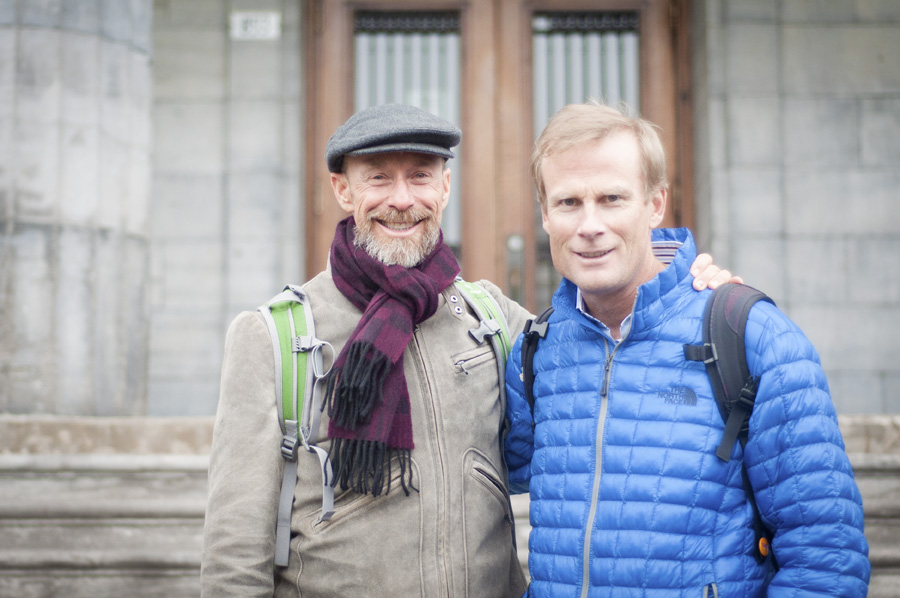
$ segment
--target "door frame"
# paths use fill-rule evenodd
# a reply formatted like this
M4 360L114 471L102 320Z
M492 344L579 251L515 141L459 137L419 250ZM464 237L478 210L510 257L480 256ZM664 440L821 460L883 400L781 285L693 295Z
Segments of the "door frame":
M462 273L468 279L488 278L534 310L534 196L528 163L533 142L531 16L536 11L628 10L640 13L641 114L659 126L666 154L671 196L663 226L693 226L689 45L689 0L417 0L413 3L394 0L305 0L304 47L306 82L306 123L305 172L307 273L316 273L325 267L336 223L346 215L334 199L323 157L328 137L353 113L353 17L356 10L458 11L461 19L460 112L463 135L460 148L466 180L460 181L461 217Z
M479 277L495 278L497 270L496 244L489 233L497 229L499 211L494 202L484 199L495 195L490 181L496 143L492 91L496 69L494 52L485 50L484 45L493 38L494 18L493 2L454 0L417 0L413 9L409 3L392 0L316 0L307 2L307 15L305 33L307 88L306 126L308 131L306 152L307 242L307 272L317 272L325 265L336 223L345 216L334 200L329 177L322 158L328 138L353 113L353 13L357 10L386 10L459 11L461 18L461 126L463 137L460 146L466 177L464 182L453 179L453 184L462 184L461 192L463 271L477 271ZM478 131L477 135L469 135L467 131Z

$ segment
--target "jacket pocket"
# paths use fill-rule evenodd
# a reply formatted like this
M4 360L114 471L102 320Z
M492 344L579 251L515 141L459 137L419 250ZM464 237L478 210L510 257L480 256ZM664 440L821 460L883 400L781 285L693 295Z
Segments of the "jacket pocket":
M476 461L473 466L473 471L472 475L475 480L479 482L504 505L507 505L508 497L508 493L506 488L500 481L498 475L493 468Z
M511 592L520 597L525 587L513 540L514 529L508 493L497 470L486 456L473 448L467 452L464 463L463 499L464 503L463 526L467 579L466 587L468 596L508 596Z
M319 513L315 512L303 518L293 530L298 533L292 538L292 552L298 563L288 582L302 596L372 596L373 588L389 588L398 596L426 596L422 567L421 538L424 524L420 492L411 491L407 497L402 488L393 464L390 492L377 497L346 491L335 497L335 515L328 521L318 522ZM373 568L372 563L385 563L386 559L403 565L398 567ZM418 485L418 469L413 461L414 483Z
M396 460L391 460L389 491L379 496L374 496L370 494L362 494L349 490L341 492L336 489L333 515L328 521L316 521L312 526L315 533L320 533L330 528L340 525L346 521L365 516L367 512L373 508L383 508L384 504L402 500L410 498L404 494L401 484L399 466ZM417 484L418 471L413 461L413 485ZM411 491L410 495L417 494ZM414 500L410 502L418 502Z
M491 363L494 367L495 358L492 346L487 342L472 349L466 350L451 357L453 365L457 374L468 375L475 369L487 363Z

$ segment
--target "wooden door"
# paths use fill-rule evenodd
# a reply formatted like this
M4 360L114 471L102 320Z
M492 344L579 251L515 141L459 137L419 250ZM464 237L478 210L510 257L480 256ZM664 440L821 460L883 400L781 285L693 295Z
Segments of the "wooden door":
M314 273L324 268L336 222L344 216L333 198L323 156L328 137L355 111L355 81L354 41L360 12L451 12L459 15L459 68L441 75L459 78L459 124L463 132L458 170L463 174L452 182L459 188L461 261L464 277L470 280L486 278L498 283L508 294L533 310L549 301L548 289L554 282L540 279L539 250L542 240L528 165L535 129L533 42L537 17L570 13L633 13L638 23L640 113L660 126L669 161L671 199L665 225L691 226L692 222L688 57L687 52L687 0L467 0L420 0L401 2L394 0L309 0L304 4L306 93L306 160L307 272Z

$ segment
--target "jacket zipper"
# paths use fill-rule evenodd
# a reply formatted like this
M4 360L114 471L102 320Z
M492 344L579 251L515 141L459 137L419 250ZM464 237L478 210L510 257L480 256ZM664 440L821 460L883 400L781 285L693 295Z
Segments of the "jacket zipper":
M438 422L436 418L437 410L436 401L424 359L420 340L421 330L416 324L413 334L413 340L415 344L415 351L418 364L421 369L423 381L426 387L432 410L432 421L435 434L435 443L436 447L434 461L435 467L438 473L435 477L439 480L445 479L444 474L446 466L440 440L437 436L439 431ZM439 577L438 583L443 586L440 596L449 596L450 582L448 578L448 569L445 562L445 556L447 552L444 540L446 533L440 533L437 540L440 544L437 552L442 556L437 559L443 572ZM442 485L436 494L439 500L443 501L445 489ZM446 513L446 509L438 505L437 513ZM446 520L443 516L440 524L443 529L446 525Z
M591 545L593 526L599 500L603 448L602 443L608 407L608 394L613 358L621 343L617 344L610 353L609 342L605 337L603 339L607 355L604 368L603 380L601 388L601 405L597 425L597 430L595 440L596 449L595 454L594 478L590 506L586 524L585 536L582 555L583 561L581 598L588 597Z

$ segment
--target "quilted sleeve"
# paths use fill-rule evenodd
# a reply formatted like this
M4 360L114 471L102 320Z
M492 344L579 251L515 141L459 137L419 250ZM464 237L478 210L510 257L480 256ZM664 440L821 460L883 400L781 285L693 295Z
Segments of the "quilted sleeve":
M758 304L752 310L746 336L748 363L753 374L761 377L756 404L751 418L749 439L744 457L763 521L774 531L773 551L780 568L771 582L767 596L865 596L869 577L868 547L864 534L862 501L844 445L824 373L815 349L796 325L770 304Z
M209 467L208 496L201 564L201 595L205 598L242 597L272 597L274 590L274 536L283 460L280 455L281 435L274 394L274 367L270 336L261 317L257 313L243 312L230 326L226 339L218 406Z
M531 460L534 449L534 443L532 425L532 415L524 394L524 389L521 377L521 347L524 336L520 334L515 342L507 363L506 372L507 404L507 414L510 430L505 440L505 455L509 471L509 484L510 492L515 494L528 492L531 472Z

